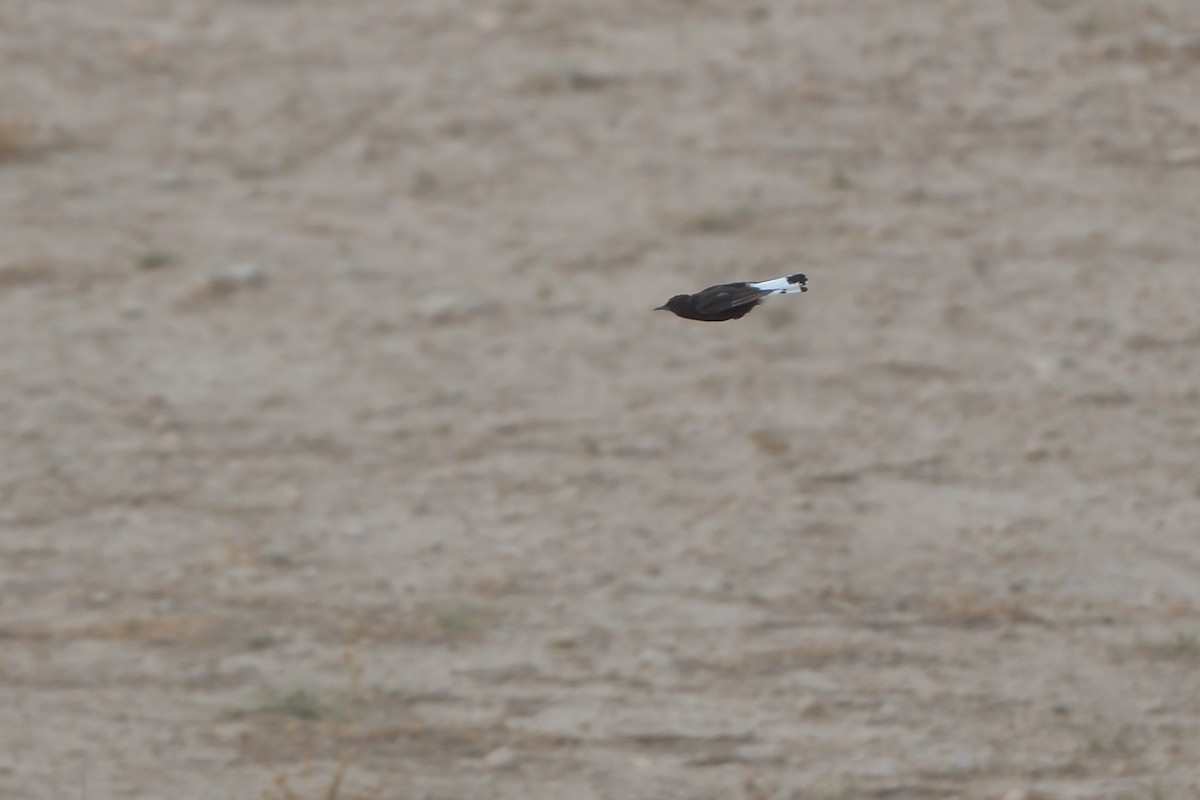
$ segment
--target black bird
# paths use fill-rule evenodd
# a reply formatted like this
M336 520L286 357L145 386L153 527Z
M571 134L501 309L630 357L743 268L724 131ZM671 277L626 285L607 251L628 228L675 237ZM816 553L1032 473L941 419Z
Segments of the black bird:
M804 274L798 273L789 276L762 282L738 282L712 286L697 293L676 295L654 310L669 310L683 318L704 321L722 321L740 318L748 313L765 298L774 294L798 293L807 291L807 279Z

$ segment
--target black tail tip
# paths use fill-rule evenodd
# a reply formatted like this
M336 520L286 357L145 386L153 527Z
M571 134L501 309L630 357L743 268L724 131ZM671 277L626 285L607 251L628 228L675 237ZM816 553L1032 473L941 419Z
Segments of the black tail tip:
M805 274L801 273L797 273L787 277L787 282L793 284L798 284L802 286L805 286L807 282L807 278Z

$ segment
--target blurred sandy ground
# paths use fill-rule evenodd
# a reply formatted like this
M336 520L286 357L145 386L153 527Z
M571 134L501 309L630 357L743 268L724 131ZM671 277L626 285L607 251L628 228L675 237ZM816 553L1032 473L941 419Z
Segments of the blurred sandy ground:
M0 792L6 798L306 797L469 798L1193 798L1200 789L1200 267L1200 5L1182 1L657 2L58 2L0 4ZM806 270L813 289L725 326L689 323L649 310L679 290Z

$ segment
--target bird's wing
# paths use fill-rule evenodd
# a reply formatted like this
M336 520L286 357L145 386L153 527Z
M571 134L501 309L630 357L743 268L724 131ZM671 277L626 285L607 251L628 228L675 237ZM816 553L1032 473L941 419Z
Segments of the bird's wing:
M716 313L756 302L768 293L745 283L735 283L714 286L693 295L693 303L696 310L700 313L705 314Z

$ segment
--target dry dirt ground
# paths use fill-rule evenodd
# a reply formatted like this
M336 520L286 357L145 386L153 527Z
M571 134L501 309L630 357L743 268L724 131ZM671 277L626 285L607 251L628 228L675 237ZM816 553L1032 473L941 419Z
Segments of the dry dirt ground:
M144 798L613 798L1197 798L1200 786L1200 7L1194 0L764 0L503 0L5 1L0 10L0 790L4 800ZM737 323L701 325L649 310L670 295L723 280L771 277L798 269L810 274L811 293L777 300Z

